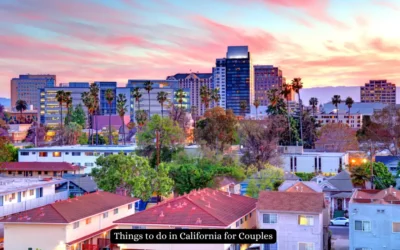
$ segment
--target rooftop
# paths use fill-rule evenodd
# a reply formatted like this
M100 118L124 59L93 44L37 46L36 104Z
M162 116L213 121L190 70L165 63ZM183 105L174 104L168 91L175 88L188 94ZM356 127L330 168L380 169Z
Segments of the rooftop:
M79 171L80 167L71 164L66 162L7 162L0 164L0 170L15 171Z
M33 209L1 219L0 223L25 223L64 224L69 223L89 217L112 209L123 205L138 201L138 199L106 192L97 192L62 201L57 202Z
M46 147L32 148L20 149L20 151L36 151L34 152L41 151L115 151L134 151L137 147L134 145L85 145L69 145L65 146L54 146Z
M355 191L350 201L352 203L359 203L380 204L400 204L400 191L392 187L382 190L359 190Z
M294 212L313 213L321 213L325 207L324 198L324 194L319 192L312 193L293 192L267 191L263 191L259 193L259 198L257 204L257 209L260 210L283 212L296 213Z
M249 197L232 194L207 188L197 191L193 191L186 195L164 202L144 211L121 219L113 222L119 224L148 225L169 225L192 226L205 227L203 226L216 227L227 227L256 208L256 201L258 200Z
M286 180L280 185L278 189L279 191L292 192L322 192L322 188L315 182L311 181L300 181Z
M61 179L50 179L46 178L42 179L38 178L28 178L26 177L22 178L4 177L0 177L0 195L4 195L21 191L25 191L27 190L50 185L63 183L67 181L66 180L59 178Z
M81 188L86 192L90 193L98 190L97 184L96 183L91 176L84 174L83 175L77 174L65 174L64 173L63 178L68 180L71 182L72 182Z

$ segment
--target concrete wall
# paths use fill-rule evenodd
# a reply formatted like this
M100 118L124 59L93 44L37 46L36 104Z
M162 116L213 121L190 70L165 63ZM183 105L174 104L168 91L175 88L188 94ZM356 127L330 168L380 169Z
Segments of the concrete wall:
M400 222L400 206L398 205L365 204L350 203L349 215L350 219L349 228L349 246L351 250L360 247L366 247L372 249L400 249L400 233L392 233L392 222ZM371 221L371 232L356 231L355 228L355 220ZM376 210L384 210L384 212L379 212Z
M66 250L65 241L65 235L66 233L64 225L57 225L55 224L49 225L31 224L33 225L25 224L5 224L4 229L4 248L12 250L23 249L27 250L28 248L46 250Z
M317 171L319 171L320 167L318 158L322 159L321 160L321 171L324 173L337 173L339 166L341 157L342 161L342 167L344 168L347 163L348 165L348 157L345 155L340 156L336 156L320 154L286 154L282 155L284 166L284 170L291 172L290 158L293 158L293 170L294 172L295 160L295 156L297 160L297 172L302 172L311 173L315 172L315 159L317 156Z
M265 211L257 211L257 222L258 228L263 229L275 229L277 232L277 241L279 249L291 250L297 250L299 246L299 243L314 243L314 250L323 250L323 214L302 214L303 215L309 215L314 217L314 226L302 226L298 224L298 217L300 214L282 213L271 212ZM263 214L272 213L277 214L277 223L273 224L263 224Z

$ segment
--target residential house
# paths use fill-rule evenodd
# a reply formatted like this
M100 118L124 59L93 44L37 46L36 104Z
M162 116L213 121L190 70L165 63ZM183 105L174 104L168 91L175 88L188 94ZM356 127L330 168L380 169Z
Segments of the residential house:
M240 183L235 180L235 179L227 177L222 177L224 178L219 178L217 179L218 187L219 187L218 189L225 192L229 192L235 194L240 194L240 187L241 187Z
M174 199L166 201L141 212L113 222L118 225L118 229L130 229L134 228L149 229L180 229L184 228L193 229L246 229L255 228L256 224L256 199L211 189L207 188L197 191L193 191L187 194ZM245 246L234 245L230 244L209 244L205 245L201 244L138 244L132 245L124 244L119 246L123 249L150 249L157 250L162 249L179 250L183 249L200 250L204 249L213 250L221 250L246 249Z
M83 171L83 167L76 166L66 162L7 162L0 164L0 173L2 176L9 177L61 177L66 174L74 174Z
M323 250L327 243L328 232L324 224L324 218L325 206L323 193L313 192L290 192L268 191L262 191L259 195L259 199L257 203L257 227L261 229L275 229L277 232L277 243L273 244L265 244L261 246L260 250L275 250L279 249L292 250Z
M5 249L32 249L55 250L103 249L107 247L114 249L109 239L110 230L115 227L113 221L131 215L135 213L135 204L139 199L118 195L106 192L96 192L64 201L54 203L38 208L32 209L20 214L10 216L2 219L0 223L4 223L4 245Z
M387 249L400 249L400 191L391 187L384 190L359 190L355 191L351 198L349 206L350 223L349 226L349 245L350 249L370 250Z
M294 181L286 180L278 187L278 191L287 192L321 192L323 191L321 187L315 182L311 181Z
M90 176L87 174L76 174L78 175L72 174L66 174L62 177L70 182L64 183L57 188L57 190L68 190L69 192L69 196L72 197L84 195L84 194L96 192L98 189L96 182L94 181L92 176Z
M338 174L332 177L328 177L321 175L316 176L312 180L319 184L325 194L325 198L326 197L330 204L331 217L335 218L338 217L348 216L347 214L350 198L353 193L355 188L352 182L350 174L346 169Z
M29 178L26 177L22 178L18 178L0 177L0 218L6 216L42 206L60 200L64 200L68 198L68 191L62 191L60 192L56 191L56 187L67 181L62 179L55 179L47 178L49 179Z

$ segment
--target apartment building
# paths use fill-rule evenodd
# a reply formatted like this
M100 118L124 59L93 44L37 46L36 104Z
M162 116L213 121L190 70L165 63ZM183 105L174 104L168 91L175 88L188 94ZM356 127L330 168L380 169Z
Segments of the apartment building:
M119 229L130 229L134 228L147 229L240 229L248 229L256 227L256 204L257 200L252 198L206 188L198 191L193 191L188 194L164 202L139 213L114 221L118 226ZM185 249L198 250L206 249L213 250L228 250L239 249L240 245L220 244L209 244L205 245L201 244L137 244L133 245L125 244L119 244L120 249L146 249L161 250L165 249L176 250L181 250Z
M110 241L110 230L115 227L114 221L135 213L135 204L139 199L114 194L106 192L97 192L58 202L37 208L29 210L21 214L10 216L0 220L0 223L4 223L4 245L5 249L27 249L60 250L107 249L113 249L113 245Z
M41 177L45 178L50 177L63 177L64 174L75 174L79 173L83 171L83 167L76 166L66 162L5 162L0 165L0 174L5 177Z
M370 80L369 83L365 83L365 86L361 87L360 88L360 99L362 103L377 103L392 104L396 104L396 85L393 83L391 83L386 80Z
M112 154L117 154L121 153L128 154L134 152L137 147L133 145L121 146L123 145L115 146L104 146L76 145L74 146L57 146L51 147L29 148L20 149L18 153L18 158L19 162L66 162L75 165L84 167L84 173L91 173L91 169L96 166L96 159L101 155L106 156Z
M0 217L2 217L18 213L24 212L24 211L42 206L52 203L58 200L64 200L68 198L68 191L59 192L55 189L63 183L68 182L60 178L55 179L47 178L47 179L31 177L27 178L9 177L0 177ZM22 217L22 214L18 215Z
M384 190L356 190L352 196L350 201L349 214L349 248L352 249L368 250L383 249L400 249L400 240L399 236L400 230L400 192L392 187Z
M323 193L317 192L290 192L262 191L259 195L259 199L257 205L257 227L260 229L275 229L277 232L277 243L261 245L259 250L276 250L280 249L291 250L323 250L328 235L326 224L327 216L325 215L326 211Z
M216 65L213 69L213 88L217 88L219 89L220 99L218 106L222 107L222 108L226 109L226 61L225 57L220 59L216 59Z
M43 74L35 75L28 74L26 75L21 75L17 78L12 78L10 82L11 88L11 107L15 109L15 104L17 100L21 99L26 101L28 105L32 105L34 110L38 110L40 105L39 96L39 90L46 87L54 87L56 83L56 75L41 75Z
M340 112L319 113L314 116L317 122L322 126L331 123L337 123L346 124L351 128L355 130L357 130L361 128L362 127L363 115L359 113L352 113L344 112L338 111Z
M282 90L282 86L286 81L282 74L282 70L272 65L254 65L254 87L255 99L260 101L260 105L264 106L268 106L269 102L267 92L272 89L277 89L278 91Z

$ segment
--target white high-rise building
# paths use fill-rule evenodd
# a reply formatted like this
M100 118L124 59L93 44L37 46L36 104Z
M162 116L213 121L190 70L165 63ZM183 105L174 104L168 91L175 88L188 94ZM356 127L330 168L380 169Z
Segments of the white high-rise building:
M216 59L216 67L213 67L213 88L218 88L219 90L220 97L219 106L225 109L226 109L226 60L227 59L224 58L220 59Z

